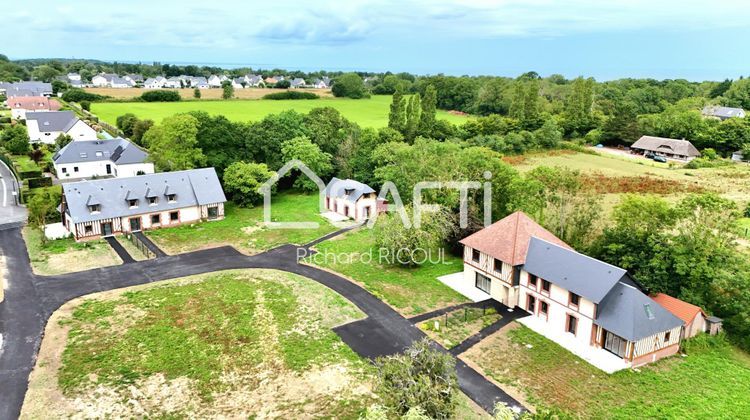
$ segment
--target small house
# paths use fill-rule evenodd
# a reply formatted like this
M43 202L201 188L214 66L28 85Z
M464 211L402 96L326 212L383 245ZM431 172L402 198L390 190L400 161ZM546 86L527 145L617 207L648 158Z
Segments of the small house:
M376 214L385 211L387 206L387 201L383 199L378 198L375 190L367 185L357 181L349 179L342 180L334 177L328 184L325 189L325 206L327 210L358 221L368 220Z
M721 328L721 319L714 317L710 317L699 307L663 293L658 293L651 298L667 310L683 321L683 338L690 338L702 332L707 332L715 335ZM719 327L714 327L712 332L710 326L712 322ZM709 317L713 320L708 322Z
M75 114L71 111L49 111L45 112L26 112L26 123L30 142L40 142L48 144L54 144L56 139L62 134L68 135L74 140L93 140L97 139L97 132L83 121L77 118Z
M743 118L746 116L746 112L742 108L738 108L719 106L708 106L703 108L702 115L709 117L717 118L720 120L725 120L731 118Z
M22 96L18 97L12 97L7 99L7 104L11 111L12 117L16 119L25 119L27 111L28 112L58 111L61 107L60 103L53 99L43 96Z
M130 177L138 175L154 173L154 164L148 161L148 153L126 139L116 138L117 139L105 140L73 141L54 154L52 159L57 178L61 180L84 179L107 177Z
M659 156L663 156L667 158L685 161L689 161L701 155L695 146L690 142L684 139L676 139L648 136L644 135L631 146L631 150L645 154L651 153Z

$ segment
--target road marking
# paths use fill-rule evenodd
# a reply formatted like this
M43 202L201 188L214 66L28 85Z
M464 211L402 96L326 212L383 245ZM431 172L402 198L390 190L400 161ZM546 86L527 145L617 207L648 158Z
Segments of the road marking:
M5 182L3 178L0 178L0 183L2 183L3 189L3 207L6 207L7 205L7 190Z

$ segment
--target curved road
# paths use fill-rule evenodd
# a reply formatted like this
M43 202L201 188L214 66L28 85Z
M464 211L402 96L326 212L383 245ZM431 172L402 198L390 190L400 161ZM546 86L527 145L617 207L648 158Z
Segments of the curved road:
M350 300L367 315L366 319L339 327L335 330L346 343L362 356L373 358L378 356L397 353L426 336L409 321L386 304L359 286L335 274L297 262L297 246L285 245L255 256L245 256L231 247L222 247L116 266L50 277L33 275L20 228L0 230L0 254L6 255L8 271L5 301L0 304L0 333L4 337L0 357L0 419L13 419L18 418L28 384L29 373L33 369L46 323L50 315L63 304L71 299L92 293L191 275L229 269L252 268L269 268L295 273L319 282ZM460 389L489 413L496 402L503 401L512 406L522 406L499 388L460 360L456 358ZM433 343L441 352L446 350ZM309 250L310 243L304 247Z

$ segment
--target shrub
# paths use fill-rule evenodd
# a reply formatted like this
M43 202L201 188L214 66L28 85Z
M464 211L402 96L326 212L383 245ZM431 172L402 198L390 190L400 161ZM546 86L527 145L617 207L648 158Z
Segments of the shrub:
M195 88L193 92L193 97L197 99L200 99L201 97L201 92L199 88Z
M26 181L28 181L28 187L31 189L52 186L52 178L48 177L40 177L38 178L30 178Z
M289 91L283 91L285 92L280 92L268 94L263 96L263 99L276 100L283 100L287 99L296 100L319 99L321 97L316 94L311 92Z
M21 171L19 172L19 176L22 180L34 178L39 178L43 175L41 170L28 170L26 171Z
M10 123L11 121L11 117L0 117L0 123Z
M291 86L291 82L288 80L281 80L274 84L274 88L279 89L286 89L290 87Z
M144 101L149 102L173 102L180 101L181 97L177 91L169 90L152 90L143 93L140 98Z
M86 92L85 90L78 88L68 89L62 96L62 99L67 102L75 102L80 103L84 101L95 102L103 100L109 97L101 95Z
M423 410L423 414L435 419L445 419L453 417L456 406L456 396L458 392L458 385L454 360L451 356L430 347L429 341L425 339L412 345L401 355L379 358L376 363L379 370L378 381L376 391L386 407L397 415L405 415L412 409L418 407Z
M80 105L83 110L90 111L91 106L91 102L87 100L85 100L80 102Z

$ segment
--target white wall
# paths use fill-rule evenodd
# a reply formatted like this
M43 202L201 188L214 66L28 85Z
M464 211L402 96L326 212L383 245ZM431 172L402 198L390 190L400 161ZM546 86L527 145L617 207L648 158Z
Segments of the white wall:
M64 133L59 131L51 132L42 132L39 130L38 121L36 120L27 120L27 129L30 141L33 142L40 142L48 144L53 144L59 135Z
M97 140L97 132L91 127L82 120L78 120L74 126L66 133L74 140Z
M377 196L374 192L369 194L361 196L354 204L344 198L336 197L329 197L328 210L332 211L336 208L335 212L342 215L346 215L345 208L348 208L348 217L349 217L358 221L362 221L366 220L364 212L365 207L370 207L370 217L374 216L377 211Z
M136 176L139 170L147 174L154 174L154 167L153 163L145 163L122 165L117 165L108 160L102 160L94 162L86 162L62 164L54 164L57 178L63 180L67 180L110 176L120 178ZM109 164L111 168L111 173L107 174L106 167ZM77 172L74 168L78 168Z
M153 163L147 163L143 163L123 165L117 165L116 170L116 177L120 178L136 176L140 170L141 171L146 174L151 174L155 172Z

